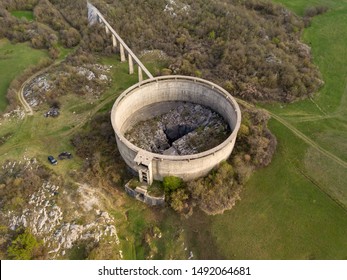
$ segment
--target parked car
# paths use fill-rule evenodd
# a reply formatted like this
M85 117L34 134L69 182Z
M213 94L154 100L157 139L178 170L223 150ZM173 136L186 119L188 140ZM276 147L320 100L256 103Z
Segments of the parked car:
M71 159L73 157L71 153L67 152L63 152L59 154L58 157L60 160L67 159Z
M48 156L48 160L52 165L56 165L57 164L57 160L52 156Z

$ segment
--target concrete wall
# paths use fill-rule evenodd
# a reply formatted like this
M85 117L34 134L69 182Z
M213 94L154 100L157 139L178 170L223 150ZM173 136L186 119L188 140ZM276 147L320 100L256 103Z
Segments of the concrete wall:
M158 197L150 196L149 194L145 194L143 200L140 200L143 202L149 205L153 206L164 205L165 203L165 195ZM129 187L127 183L125 186L125 189L126 193L132 197L136 198L138 194L137 192Z
M152 168L153 178L157 180L162 180L164 176L172 175L180 177L185 180L191 180L205 175L215 166L220 162L228 158L232 152L241 120L241 113L238 105L232 96L219 86L205 80L197 78L182 76L164 76L147 80L137 84L128 89L118 98L113 107L111 115L112 124L116 134L118 148L124 160L133 170L138 171L137 164L133 161L139 151L149 154L152 158ZM133 124L132 120L139 112L143 111L146 106L150 107L159 102L165 102L168 101L186 101L203 105L209 107L223 116L226 121L229 125L232 131L231 135L222 143L213 149L198 154L183 156L172 156L155 154L144 151L130 143L123 135L126 130ZM144 115L148 116L148 111Z

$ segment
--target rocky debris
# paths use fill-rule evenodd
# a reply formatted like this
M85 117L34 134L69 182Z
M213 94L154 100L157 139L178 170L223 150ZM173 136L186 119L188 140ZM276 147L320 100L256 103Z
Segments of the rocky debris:
M119 245L120 243L114 223L114 219L110 217L108 213L100 210L96 210L96 213L98 216L97 220L94 222L82 225L74 223L65 223L60 226L53 234L52 238L50 240L46 240L50 248L54 248L48 254L59 255L59 251L63 252L67 249L72 248L75 242L78 241L92 239L98 243L103 236L113 236L116 244Z
M48 182L41 186L38 192L31 195L28 202L28 208L23 211L21 215L10 215L9 227L14 230L21 226L26 227L30 227L33 234L38 235L43 235L51 232L59 225L61 220L63 219L63 215L61 209L56 204L54 197L56 192L59 190L59 186L52 185Z
M282 61L272 53L270 53L266 58L266 62L270 64L282 64Z
M90 86L86 85L85 88L86 92L90 94L93 93L93 90Z
M65 255L67 249L71 248L78 242L85 240L89 242L99 242L103 237L108 236L113 237L111 242L119 245L120 241L117 234L114 218L105 211L99 209L100 204L96 194L91 187L81 184L77 191L80 195L75 207L83 206L79 211L66 211L64 206L59 205L58 200L59 195L64 197L65 204L69 199L66 190L60 191L61 187L47 181L37 191L29 196L26 207L19 214L12 210L6 213L0 212L0 214L8 220L8 225L11 230L15 230L20 227L29 228L33 234L37 236L44 241L45 246L49 249L48 256L53 259ZM16 162L7 162L2 168L15 173L14 169L20 166L25 168L29 166L37 165L35 159L25 158L24 164ZM84 220L87 214L89 218L89 222L80 223L79 220ZM67 218L67 215L72 215L69 212L73 212L73 217ZM121 252L118 253L122 256Z
M16 174L18 171L18 169L24 170L28 169L31 170L35 170L38 168L38 164L36 158L31 158L25 155L23 157L23 162L22 160L18 161L13 161L7 160L1 167L2 170L6 170L7 174L10 175Z
M96 70L103 72L108 72L112 69L112 65L108 65L94 64L89 64L87 65L86 66L86 67L90 67Z
M88 81L95 79L96 77L95 73L88 69L83 67L77 67L77 72L78 74L86 77Z
M183 3L178 0L167 0L167 3L164 9L164 12L169 14L170 16L175 17L179 14L189 15L190 7L188 4Z
M64 92L71 90L73 92L78 92L78 94L89 94L96 96L102 92L100 84L105 84L111 80L109 77L109 73L112 67L108 65L92 64L85 64L87 65L80 66L64 65L60 67L54 67L52 72L42 74L34 78L30 83L25 86L23 93L24 97L30 106L34 108L40 105L53 96L58 96ZM71 79L72 75L83 76L85 86L78 87L76 91L76 79Z
M14 134L10 132L3 135L0 135L0 146L7 142L12 136Z
M229 127L221 116L210 109L203 106L191 103L182 103L167 113L149 120L138 123L125 133L125 137L136 146L151 152L169 155L184 155L195 154L209 149L221 143L230 135L230 131Z
M20 120L24 119L25 115L26 115L23 109L19 107L17 107L17 108L9 112L2 115L2 119L7 120ZM1 126L1 122L0 124Z
M112 66L110 65L90 64L84 66L83 68L82 66L76 67L76 70L78 74L84 76L90 81L96 79L100 80L101 81L108 81L109 79L107 75L107 73L111 70Z
M31 107L35 107L41 104L45 101L45 93L53 89L54 87L53 83L50 79L49 75L46 73L36 77L27 85L25 87L23 91L23 95L26 100Z
M108 77L106 75L102 74L99 76L99 80L104 81L108 81Z
M297 43L299 56L303 58L309 58L310 60L311 56L311 47L308 45L303 43L298 40L295 42Z
M49 79L49 75L45 73L45 74L40 75L32 80L30 84L27 85L24 89L23 95L26 100L31 107L35 107L41 104L44 100L44 98L42 98L46 92L50 91L53 87L53 82Z
M162 50L154 49L156 50L144 50L140 53L139 58L142 58L148 56L152 56L160 60L163 60L168 59L168 55Z

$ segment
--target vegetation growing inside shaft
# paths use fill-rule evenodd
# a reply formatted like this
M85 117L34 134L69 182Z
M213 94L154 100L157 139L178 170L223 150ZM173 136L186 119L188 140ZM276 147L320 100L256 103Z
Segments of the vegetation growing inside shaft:
M138 147L150 152L169 155L189 155L204 152L217 146L227 139L230 134L230 128L223 118L219 114L204 106L188 102L175 102L169 111L163 114L157 115L152 115L149 119L136 123L126 131L125 136L128 140ZM165 102L167 107L171 102ZM156 111L152 108L147 110L151 110ZM141 109L146 110L146 108Z

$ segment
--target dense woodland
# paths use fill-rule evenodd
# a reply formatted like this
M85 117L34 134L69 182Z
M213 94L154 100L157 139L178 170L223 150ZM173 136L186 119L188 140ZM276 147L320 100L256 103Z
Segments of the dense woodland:
M241 1L243 0L216 1L200 0L196 1L138 0L134 1L118 0L96 0L91 2L96 5L114 27L136 53L145 50L160 49L168 55L168 69L162 69L161 73L169 73L199 76L212 80L220 84L233 94L247 100L291 102L312 95L322 84L318 71L311 61L310 48L299 41L302 30L311 16L324 12L324 8L311 8L307 10L305 19L298 17L281 6L273 4L268 1L259 0ZM16 1L6 0L0 4L4 9L0 9L0 36L5 36L14 41L23 41L30 40L33 47L50 49L51 57L56 57L59 51L57 46L73 47L80 43L84 50L109 53L113 51L110 40L99 27L87 28L86 5L84 0L71 1L65 0ZM15 9L33 9L36 21L30 22L12 17L8 11ZM49 24L43 26L39 22Z

